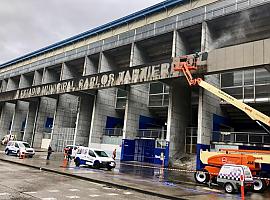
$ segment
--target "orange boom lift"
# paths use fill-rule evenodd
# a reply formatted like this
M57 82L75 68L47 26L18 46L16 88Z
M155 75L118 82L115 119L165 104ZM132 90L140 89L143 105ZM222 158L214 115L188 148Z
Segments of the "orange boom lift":
M243 150L221 149L220 152L200 151L200 157L201 161L205 166L204 170L195 172L195 178L197 182L201 183L205 183L211 180L215 180L223 164L230 164L245 165L249 167L254 176L263 176L261 173L261 163L270 164L270 151L250 150ZM270 118L266 115L249 106L226 93L212 85L206 82L201 78L193 78L192 71L196 73L205 72L206 66L206 52L201 54L189 55L181 56L177 58L174 58L173 63L172 63L174 71L181 71L186 78L190 86L199 86L203 88L246 113L251 119L256 121L266 132L270 134L269 130L262 124L264 124L270 127ZM264 179L259 178L255 179L254 190L260 192L264 190L269 183L270 182Z

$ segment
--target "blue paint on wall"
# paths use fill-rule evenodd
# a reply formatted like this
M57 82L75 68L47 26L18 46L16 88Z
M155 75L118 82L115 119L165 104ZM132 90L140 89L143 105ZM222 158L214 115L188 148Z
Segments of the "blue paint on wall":
M124 119L114 117L108 116L107 117L106 124L106 128L119 128L123 127L124 121Z
M212 140L214 141L218 141L219 139L219 133L218 133L220 130L221 125L225 125L230 127L231 125L231 123L229 119L222 116L221 116L214 114L213 115L213 131Z
M49 117L47 117L45 124L45 128L51 129L53 125L53 118Z
M156 127L162 128L160 127L164 126L165 123L162 121L158 119L154 118L141 115L140 114L139 121L139 129L145 129L158 128Z

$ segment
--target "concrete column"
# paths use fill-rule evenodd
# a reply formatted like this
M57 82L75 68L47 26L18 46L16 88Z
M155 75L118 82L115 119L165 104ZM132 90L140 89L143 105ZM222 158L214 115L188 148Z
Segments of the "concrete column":
M56 108L56 112L54 118L53 130L52 135L52 139L51 143L53 148L57 151L63 151L63 148L67 145L72 145L73 143L75 131L76 123L78 101L78 97L77 97L73 95L66 94L62 94L64 95L59 95L58 102Z
M23 74L20 76L19 88L22 88L31 87L33 83L33 76L27 76Z
M69 64L63 63L62 66L61 75L60 80L64 80L74 78L80 76L76 70L78 70L72 66L67 65Z
M76 123L74 144L80 145L87 146L89 141L90 127L91 123L92 115L94 100L95 99L94 96L86 95L80 97L78 112Z
M18 89L19 85L19 80L18 80L14 78L9 78L7 84L6 91L14 90Z
M143 52L136 43L133 43L131 49L130 67L139 65L147 63L147 59L144 53Z
M207 91L202 88L200 88L199 94L198 115L198 136L197 143L200 144L205 144L209 145L212 134L213 128L213 115L216 114L222 116L222 114L220 106L220 98ZM210 76L205 76L205 81L217 87L219 87L219 76L217 75L208 75Z
M173 36L172 54L172 57L175 57L185 55L188 53L188 46L186 42L185 43L185 38L176 30L175 29Z
M43 70L38 70L40 71L35 71L34 76L33 85L35 85L33 86L38 85L42 84L43 74Z
M109 116L111 117L122 118L121 114L116 111L115 108L115 104L117 88L110 88L108 89L98 90L98 92L95 99L93 110L91 126L90 131L89 145L91 144L92 146L97 144L101 144L102 142L102 138L104 131L104 129L106 126L107 117ZM104 72L114 70L118 68L116 67L114 63L112 58L103 53L101 53L100 57L99 68L99 72Z
M43 80L42 79L43 83L44 84L54 82L59 81L59 74L57 74L54 70L46 68L44 71Z
M220 98L217 97L206 90L200 87L199 92L198 114L198 136L197 143L200 144L205 144L209 145L212 133L213 127L213 114L216 114L221 115L220 102ZM207 23L208 22L203 22L202 27L201 51L208 51L211 45L212 41L211 30ZM219 87L219 76L217 75L209 75L204 77L205 81L217 87Z
M23 141L25 141L29 143L30 144L32 144L32 140L34 131L35 131L34 129L38 112L38 102L31 101L30 103L29 101L29 106L27 116L25 128L24 133Z
M182 153L184 152L185 132L186 127L188 127L190 118L191 106L191 88L186 85L185 80L181 81L177 80L173 80L170 86L169 103L168 111L167 126L167 130L166 141L170 142L170 156L172 161ZM186 55L188 51L188 47L185 42L185 38L177 31L174 31L172 57L180 56L182 55Z
M11 134L17 135L16 136L17 140L22 140L24 132L25 124L28 110L29 102L17 101L15 108L13 120L11 127Z
M1 92L5 92L7 87L7 80L2 80L1 87Z
M191 90L189 86L185 83L178 81L174 81L171 86L170 88L170 92L168 112L167 131L167 135L166 140L170 142L170 157L173 160L181 155L185 150L185 129L189 126L191 117Z
M203 22L202 24L202 28L201 43L201 50L202 52L207 51L209 51L210 47L211 44L213 40L212 39L211 29L210 28L207 22Z
M41 97L40 102L38 109L38 113L34 129L35 129L33 139L33 146L37 148L40 148L42 144L42 140L45 139L50 139L51 137L51 127L46 127L46 123L49 119L53 119L56 107L56 99L45 97Z
M94 61L87 56L85 57L84 68L83 74L84 76L88 75L95 74L98 72L98 67Z
M137 130L139 129L139 119L140 115L147 116L151 117L151 115L148 108L148 98L149 84L142 84L138 85L130 86L130 90L128 94L128 98L125 110L125 114L123 132L123 138L128 139L133 139L135 138L137 134ZM136 66L139 65L147 63L147 59L143 52L137 45L138 44L133 43L132 45L131 52L130 67Z
M9 103L4 103L4 106L3 104L1 113L0 122L0 137L2 138L6 135L10 133L10 128L12 121L15 109L15 104Z

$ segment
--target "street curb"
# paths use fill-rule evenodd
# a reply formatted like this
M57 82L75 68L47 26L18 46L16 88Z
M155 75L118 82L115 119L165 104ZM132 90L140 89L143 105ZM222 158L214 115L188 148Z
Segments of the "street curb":
M137 192L150 195L168 199L182 200L186 200L184 199L179 197L167 195L151 191L147 190L145 190L135 187L123 185L118 184L106 181L81 176L60 171L47 168L40 167L33 165L23 163L15 162L17 161L8 160L1 158L0 157L0 161L2 161L15 164L22 166L30 167L36 169L53 173L56 173L62 175L76 178L88 181L95 182L100 184L104 184L119 188L120 189L133 190Z

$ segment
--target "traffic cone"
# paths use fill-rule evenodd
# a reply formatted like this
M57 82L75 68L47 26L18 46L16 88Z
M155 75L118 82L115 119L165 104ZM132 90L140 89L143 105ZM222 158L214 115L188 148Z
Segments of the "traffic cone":
M25 153L20 151L19 155L19 159L24 159L25 157Z
M68 163L67 159L67 155L68 154L64 153L64 159L62 165L60 167L66 168Z

